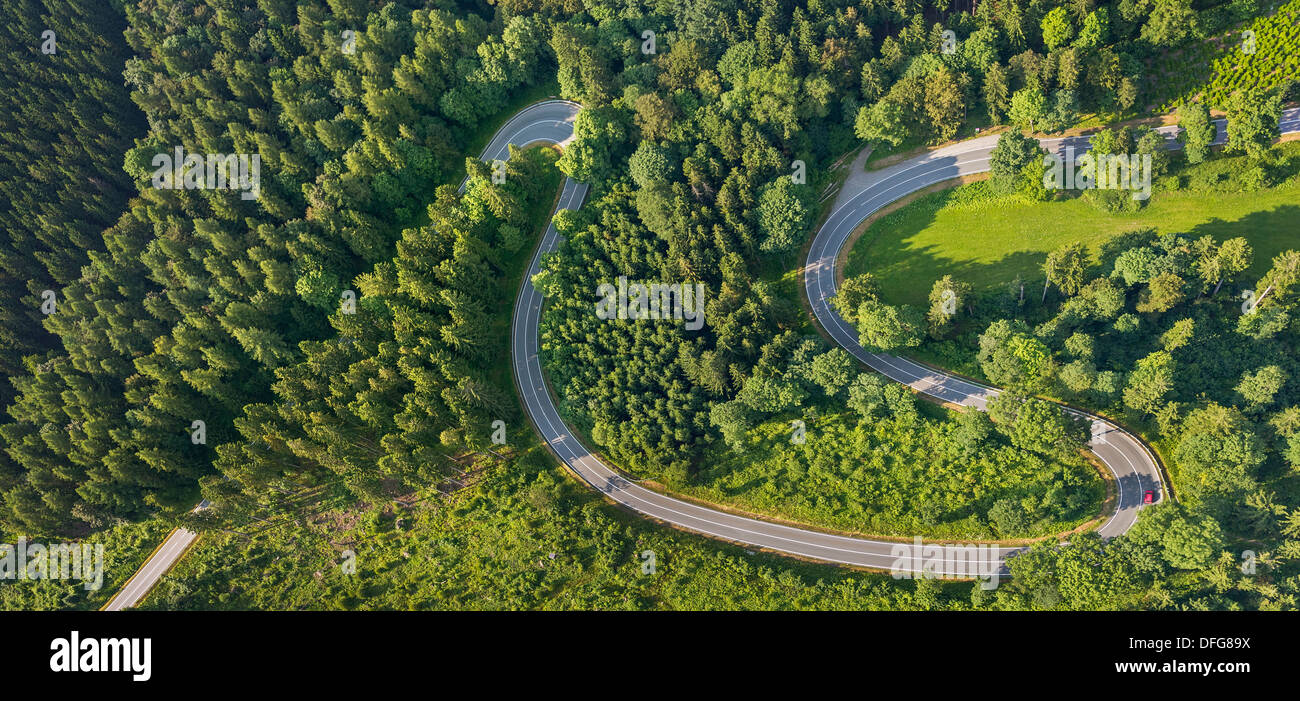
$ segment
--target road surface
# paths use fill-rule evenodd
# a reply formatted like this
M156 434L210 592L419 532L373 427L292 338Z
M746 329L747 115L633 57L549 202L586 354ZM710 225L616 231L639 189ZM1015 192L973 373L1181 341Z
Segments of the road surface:
M177 528L170 533L159 548L151 555L141 567L101 610L108 611L119 611L136 606L153 588L162 577L184 554L197 538L198 534L183 528ZM197 511L207 508L210 502L204 500L193 510Z

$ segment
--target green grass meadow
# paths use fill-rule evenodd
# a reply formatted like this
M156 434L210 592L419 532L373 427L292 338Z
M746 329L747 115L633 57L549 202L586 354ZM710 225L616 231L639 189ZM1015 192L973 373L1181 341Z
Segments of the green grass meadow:
M1011 282L1018 274L1026 280L1041 279L1041 266L1048 252L1066 243L1083 242L1095 257L1104 243L1125 232L1147 229L1193 236L1210 235L1219 240L1238 236L1247 238L1254 248L1254 264L1245 277L1259 276L1269 268L1272 257L1284 250L1300 245L1300 184L1294 178L1280 186L1253 192L1183 190L1154 193L1147 205L1134 214L1109 214L1079 198L1030 204L1012 196L992 195L987 180L927 195L872 224L850 251L845 271L847 277L868 271L878 277L884 301L925 306L931 283L947 274L970 283L979 291Z

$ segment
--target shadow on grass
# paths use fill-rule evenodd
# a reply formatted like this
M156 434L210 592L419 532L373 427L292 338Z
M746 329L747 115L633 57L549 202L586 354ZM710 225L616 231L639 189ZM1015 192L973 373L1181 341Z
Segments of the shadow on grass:
M1252 264L1239 280L1243 281L1261 276L1271 267L1272 258L1286 250L1300 248L1300 205L1285 205L1274 209L1255 212L1235 221L1227 221L1216 218L1192 228L1186 235L1193 239L1208 235L1220 242L1228 238L1243 237L1250 241L1254 254Z

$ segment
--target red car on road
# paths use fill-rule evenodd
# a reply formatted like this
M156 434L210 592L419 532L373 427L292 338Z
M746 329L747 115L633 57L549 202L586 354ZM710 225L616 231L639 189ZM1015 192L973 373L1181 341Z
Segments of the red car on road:
M1153 504L1155 501L1155 490L1146 490L1144 494L1143 504Z

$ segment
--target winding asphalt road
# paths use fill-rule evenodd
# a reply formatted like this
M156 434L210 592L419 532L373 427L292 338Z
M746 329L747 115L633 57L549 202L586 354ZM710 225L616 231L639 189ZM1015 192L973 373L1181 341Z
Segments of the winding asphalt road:
M565 425L548 391L538 353L542 297L531 283L543 255L556 249L559 235L550 224L536 250L516 300L512 324L512 368L518 390L534 427L553 453L584 481L622 505L655 520L715 538L813 560L909 573L922 571L958 576L1005 574L1005 559L1020 549L989 550L924 543L900 543L836 535L739 516L665 496L628 481L590 452ZM814 237L804 274L807 296L818 321L835 341L881 374L941 400L983 410L996 389L945 374L901 357L866 352L857 342L857 334L827 303L836 291L835 260L854 228L868 216L903 196L946 179L988 171L988 159L997 137L989 136L958 143L881 170L851 175L835 201L831 215ZM1108 537L1125 532L1136 519L1144 491L1161 485L1161 475L1153 456L1138 439L1109 421L1089 416L1094 421L1091 448L1114 475L1121 491L1117 509L1098 532ZM538 143L565 145L573 138L573 122L582 106L568 101L550 100L525 107L498 130L482 154L482 160L509 159L509 144L521 147ZM188 549L198 535L177 528L103 609L120 610L135 606ZM556 209L576 209L582 205L588 186L566 178ZM1086 148L1088 137L1042 140L1043 146L1060 155L1071 144L1080 155ZM1289 109L1283 113L1279 129L1284 134L1300 131L1300 109ZM1177 147L1175 126L1159 129ZM1224 123L1218 120L1218 143L1225 139Z
M559 238L553 226L548 226L535 254L516 301L512 326L512 365L517 387L536 430L556 456L584 481L617 502L647 517L704 535L815 560L875 568L913 570L914 556L935 555L934 550L913 553L912 545L841 536L745 517L684 501L645 488L626 479L590 451L562 420L549 392L539 357L539 323L543 299L530 280L538 272L541 258L556 248ZM573 121L581 107L573 102L546 102L520 114L502 129L487 150L491 157L500 158L513 134L527 134L532 140L562 143L571 138ZM561 193L560 207L571 209L581 205L586 188L568 178ZM970 557L969 550L952 548L943 553L946 563ZM950 574L975 574L963 564L955 567L959 572L932 565L930 570ZM842 216L836 219L851 231L854 221ZM833 279L833 247L829 267ZM984 561L985 573L989 573L990 563ZM977 551L975 558L989 557Z
M1001 562L989 563L984 549L924 545L914 550L914 545L841 536L739 516L676 499L645 488L626 479L586 448L561 418L549 392L539 357L539 324L543 298L530 281L538 271L542 257L557 248L559 235L551 224L544 233L516 299L512 327L512 365L516 383L530 420L554 454L582 479L618 503L655 520L720 539L815 560L882 569L919 570L925 556L928 570L938 574L966 575L996 574ZM504 157L513 138L520 138L519 144L542 142L562 144L572 137L572 123L581 107L571 102L553 101L532 106L512 119L498 133L485 152L488 159ZM567 178L560 196L559 208L572 209L581 206L587 187Z
M533 425L556 456L587 483L619 503L650 518L705 535L809 559L914 573L919 566L938 574L972 575L970 547L915 545L836 535L740 516L676 499L631 483L589 451L562 420L548 390L538 352L542 296L531 283L543 256L556 248L559 238L553 226L547 227L516 300L512 329L512 364L517 386ZM831 309L827 301L835 294L835 259L855 227L868 216L908 193L960 175L987 171L989 156L998 136L990 136L960 143L922 155L855 181L840 192L831 215L815 236L805 270L805 285L815 316L835 341L882 375L945 401L982 410L998 390L942 373L900 357L870 353L859 346L856 332ZM1105 537L1118 536L1133 525L1147 489L1163 494L1161 473L1153 454L1135 437L1112 422L1072 409L1066 412L1093 420L1090 448L1114 475L1120 491L1115 511L1098 532ZM498 134L486 152L500 159L513 134L525 135L533 142L566 143L572 136L572 122L581 107L571 102L553 101L536 105L514 117ZM980 574L1004 570L1005 559L1019 550L1004 548L1000 552L979 550L977 565ZM580 207L587 187L568 179L561 194L560 208ZM1080 155L1087 147L1088 137L1043 140L1043 146L1059 154L1072 145ZM1282 132L1296 131L1300 110L1288 110L1283 119ZM1178 127L1164 127L1160 131L1172 140ZM1223 124L1219 124L1219 140L1224 139ZM932 565L937 556L944 564Z

